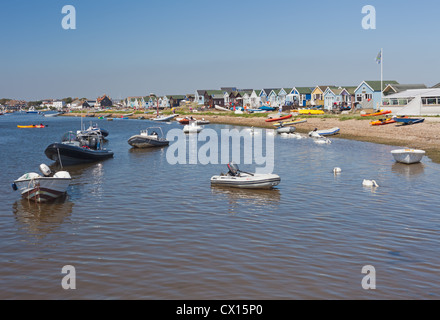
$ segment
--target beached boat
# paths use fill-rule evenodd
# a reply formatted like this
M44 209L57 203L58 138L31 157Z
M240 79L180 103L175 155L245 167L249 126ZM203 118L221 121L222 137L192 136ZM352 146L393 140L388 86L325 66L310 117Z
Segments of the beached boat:
M413 164L421 162L426 153L424 150L408 149L397 149L399 150L394 150L391 152L396 162L407 164Z
M230 112L231 110L228 109L217 105L215 105L215 109L221 111L226 111Z
M271 118L264 120L267 122L277 122L290 119L294 115L290 114L288 115L276 118Z
M253 113L266 113L270 111L258 109L247 109L248 112Z
M229 171L227 174L223 174L211 177L211 185L213 186L226 187L248 189L271 189L278 185L281 181L280 176L273 174L261 174L249 173L240 171L237 165L233 163L228 164Z
M310 136L312 137L313 136L317 137L318 135L321 136L330 136L338 134L340 132L340 128L335 127L335 128L328 129L324 130L319 130L315 129L315 130L310 132L309 135Z
M379 111L379 112L367 114L361 114L362 117L371 117L385 115L390 114L393 112L391 111Z
M397 122L402 124L403 125L410 125L422 123L426 120L423 118L419 118L401 117L394 117L393 119Z
M131 146L137 148L142 148L163 147L169 145L169 141L165 139L163 133L162 128L158 127L151 127L141 131L139 135L132 136L128 141ZM159 135L158 130L161 134Z
M63 137L61 143L53 143L46 148L45 153L48 158L59 163L69 165L81 163L87 163L101 161L107 159L112 158L114 154L113 152L102 147L103 142L100 134L96 133L93 135L78 135L72 132L68 132Z
M382 119L370 122L371 125L374 126L380 126L390 124L396 123L397 122L396 120L392 118L387 118L389 119Z
M48 166L42 164L40 166L40 170L43 175L33 172L25 174L21 177L13 182L12 187L16 192L18 190L25 199L38 202L47 202L59 198L65 194L71 181L71 177L69 173L65 171L58 172L52 175L52 173Z
M275 111L276 109L272 107L267 106L263 106L259 108L259 110L266 111Z
M23 129L30 128L45 128L46 126L41 124L39 125L17 125L17 128L23 128L21 129L25 128Z
M190 121L192 122L188 125L185 125L183 129L183 132L186 133L198 133L202 131L203 129L203 127L198 125L195 121Z

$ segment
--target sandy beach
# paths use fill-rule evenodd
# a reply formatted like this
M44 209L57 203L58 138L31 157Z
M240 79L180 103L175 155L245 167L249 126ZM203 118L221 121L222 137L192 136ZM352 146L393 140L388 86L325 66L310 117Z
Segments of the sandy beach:
M337 117L306 117L307 122L296 125L297 132L302 133L307 133L317 128L320 130L337 127L341 128L340 135L331 138L355 139L354 140L413 148L421 149L425 150L430 158L436 162L440 162L440 118L436 117L426 118L424 123L408 126L403 126L396 124L392 124L381 126L374 126L370 125L371 119L354 119L344 120L343 116ZM216 114L202 114L195 113L191 115L196 119L203 119L208 120L212 123L267 128L274 128L273 123L269 123L265 122L266 118L262 117L242 117L235 115L229 115L220 113ZM147 119L156 116L152 114L137 114L130 117L132 119L143 117ZM69 116L81 116L78 114L65 114ZM94 114L93 116L98 117L104 114ZM121 116L119 113L112 116Z

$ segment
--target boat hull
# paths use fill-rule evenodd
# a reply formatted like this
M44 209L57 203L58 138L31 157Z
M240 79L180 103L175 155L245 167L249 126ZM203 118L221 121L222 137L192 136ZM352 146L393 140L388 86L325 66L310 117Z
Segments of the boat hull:
M420 163L424 156L425 156L426 152L422 150L403 149L401 150L395 150L391 152L396 162L401 163L407 164L411 164Z
M423 123L425 119L413 118L394 118L395 121L404 125L411 125L421 123Z
M215 176L211 178L211 186L224 187L245 189L271 189L275 187L280 184L281 180L278 175L271 174L269 175L255 175L251 177L246 176L246 177L220 176Z
M164 147L169 145L169 141L165 140L163 140L151 139L147 137L143 137L142 135L135 135L128 140L129 145L130 145L135 148L147 148Z
M175 116L174 115L172 116L164 117L152 118L151 120L159 122L164 122L169 121L173 119L174 119Z
M62 165L71 165L83 163L89 163L96 162L108 159L113 157L114 153L109 150L94 150L73 146L68 145L60 143L54 143L47 147L45 151L45 155L50 159L57 162L60 162L60 156Z
M65 195L68 187L72 179L68 178L63 179L61 178L50 178L40 177L42 178L30 179L18 180L13 183L15 183L23 198L28 200L37 202L39 203L51 201L61 197Z

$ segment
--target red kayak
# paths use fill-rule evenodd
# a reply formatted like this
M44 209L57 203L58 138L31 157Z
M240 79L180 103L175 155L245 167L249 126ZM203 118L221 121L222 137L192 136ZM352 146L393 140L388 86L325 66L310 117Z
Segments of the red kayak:
M268 119L267 118L266 122L273 122L280 121L284 120L289 119L293 116L291 113L290 115L278 118Z

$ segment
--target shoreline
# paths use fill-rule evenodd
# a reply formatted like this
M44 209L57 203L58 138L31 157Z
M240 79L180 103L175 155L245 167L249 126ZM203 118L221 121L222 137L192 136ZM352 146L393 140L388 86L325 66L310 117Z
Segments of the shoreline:
M340 134L331 138L337 138L353 140L417 149L421 149L426 151L428 156L433 162L440 163L440 118L432 118L426 117L424 123L407 126L403 126L392 124L381 126L374 126L370 125L371 119L356 119L342 120L344 116L334 117L309 117L303 117L308 121L295 126L298 133L308 133L316 128L320 129L328 129L336 127L341 129ZM268 117L246 117L234 116L218 113L215 114L193 113L191 115L197 119L203 118L215 124L235 125L270 129L274 129L273 123L264 122ZM138 119L143 117L147 120L155 116L152 114L135 114L129 119ZM97 117L111 114L109 113L89 113ZM65 116L82 117L78 113L62 115ZM114 113L116 117L122 115L119 113Z

